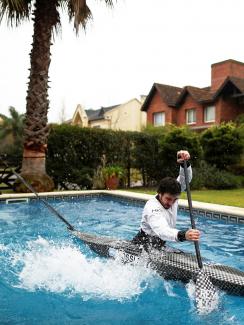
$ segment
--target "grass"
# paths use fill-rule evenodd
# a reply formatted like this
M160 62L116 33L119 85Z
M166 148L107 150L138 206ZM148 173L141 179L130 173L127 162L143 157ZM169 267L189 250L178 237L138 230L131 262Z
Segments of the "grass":
M240 188L242 189L224 190L199 190L191 191L192 200L216 204L226 205L244 208L244 188ZM125 189L130 191L148 194L155 194L156 192L156 188L152 189L152 188L132 188L130 189ZM7 194L14 193L12 190L2 190L2 194ZM182 200L187 198L186 193L182 193L181 196Z
M244 208L244 188L240 188L242 189L224 190L199 190L191 191L192 200L216 204L226 205ZM156 189L137 188L135 189L130 189L130 191L138 192L143 193L150 194L154 194L156 193ZM181 196L182 200L187 198L186 193L182 193Z

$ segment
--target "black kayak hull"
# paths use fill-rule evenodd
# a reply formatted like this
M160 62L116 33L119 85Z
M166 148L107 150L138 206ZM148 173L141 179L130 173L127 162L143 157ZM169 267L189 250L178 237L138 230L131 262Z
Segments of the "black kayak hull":
M153 249L146 253L139 245L135 245L131 241L123 240L117 240L112 238L96 236L80 232L75 230L70 232L77 238L78 238L88 245L91 249L101 256L114 258L118 255L123 262L133 262L141 258L145 259L147 265L156 271L167 280L177 280L185 282L189 282L191 280L195 281L199 270L198 264L195 255L172 248L168 247L164 250L160 250ZM210 263L205 263L203 260L203 270L209 277L214 286L230 294L239 295L244 296L244 272L228 266Z

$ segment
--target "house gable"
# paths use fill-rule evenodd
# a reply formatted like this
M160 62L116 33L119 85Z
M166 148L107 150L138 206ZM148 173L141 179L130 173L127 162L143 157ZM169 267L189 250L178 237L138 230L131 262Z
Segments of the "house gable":
M78 125L82 127L87 127L88 125L88 117L83 107L82 107L79 103L76 108L72 118L64 123L67 123L65 124Z
M160 95L162 102L164 102L169 106L175 107L178 96L181 94L182 88L167 85L156 83L154 83L149 93L142 106L141 110L143 111L147 111L150 105L152 100L156 93Z
M190 96L197 102L200 103L209 103L213 101L213 92L212 94L209 87L201 88L190 86L185 86L183 89L176 102L176 106L179 107L182 103L188 94Z
M221 96L227 96L238 97L242 97L244 94L244 79L237 78L231 77L229 77L225 79L225 80L219 88L215 93L214 95L214 99L216 99Z

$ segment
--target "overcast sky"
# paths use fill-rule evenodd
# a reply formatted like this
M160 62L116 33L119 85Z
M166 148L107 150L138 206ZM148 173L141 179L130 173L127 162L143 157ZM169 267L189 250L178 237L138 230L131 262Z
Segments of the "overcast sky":
M62 34L56 37L52 50L52 59L50 67L50 87L49 92L50 106L48 118L50 122L59 122L62 108L65 108L65 118L71 118L77 105L81 104L86 108L96 109L102 106L109 106L125 102L133 98L148 94L150 89L154 82L178 86L191 85L201 87L210 86L211 64L228 59L233 59L244 62L244 0L118 0L113 9L109 9L104 5L103 1L87 0L88 5L93 13L93 20L89 25L85 34L82 29L78 37L74 33L72 25L64 14L62 21L63 25ZM28 22L17 28L11 29L2 21L0 28L0 112L7 115L9 105L13 106L20 112L25 112L25 101L29 71L29 56L33 34L32 25Z

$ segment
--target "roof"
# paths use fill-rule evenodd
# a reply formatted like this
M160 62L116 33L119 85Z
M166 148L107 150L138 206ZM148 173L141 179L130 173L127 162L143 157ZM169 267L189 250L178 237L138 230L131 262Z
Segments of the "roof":
M151 101L156 91L157 91L164 102L169 106L174 107L178 107L182 102L188 93L196 102L201 103L209 103L214 101L224 90L227 85L233 85L237 90L237 92L244 95L244 78L231 77L227 77L220 87L214 93L211 89L211 87L206 87L200 88L192 86L186 86L182 88L167 85L156 83L154 83L152 87L141 108L142 111L147 111Z
M244 94L244 79L235 77L227 77L225 80L218 89L215 93L214 95L214 99L218 97L224 90L229 84L232 84L237 90L240 94Z
M87 114L88 118L88 121L92 121L104 119L104 114L118 106L120 105L112 105L114 106L106 107L102 107L99 109L95 110L89 109L90 110L85 110Z
M155 83L154 83L151 89L142 106L141 110L143 111L147 111L148 104L149 104L156 90L158 91L162 99L166 102L168 106L175 106L178 98L182 91L182 88L172 86L163 84Z
M240 92L244 93L244 79L233 77L229 77L229 79L240 91Z
M211 102L213 99L213 93L209 90L212 88L208 87L201 88L190 86L185 86L182 92L178 98L177 103L176 101L176 106L178 106L182 101L188 93L189 93L194 100L201 103L206 102Z
M94 115L97 115L100 110L100 109L95 110L91 109L89 109L85 110L85 111L87 115L88 119Z

